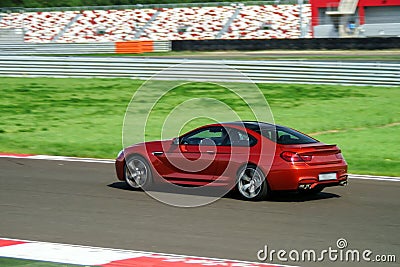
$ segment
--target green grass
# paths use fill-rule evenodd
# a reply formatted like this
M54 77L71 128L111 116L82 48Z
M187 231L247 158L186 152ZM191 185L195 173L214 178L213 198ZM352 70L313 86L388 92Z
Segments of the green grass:
M1 78L0 89L2 93L0 108L2 117L0 124L0 151L10 151L32 153L40 153L57 155L105 157L112 158L121 147L121 129L124 112L132 94L141 83L127 79L113 80L91 79L12 78Z
M351 171L354 173L363 173L379 175L382 174L399 176L400 172L400 158L399 154L400 148L400 141L397 139L400 135L400 124L392 127L381 127L361 129L352 129L343 132L332 134L324 134L315 136L323 140L328 140L333 143L338 143L342 149Z
M0 78L0 115L0 151L11 152L109 158L113 158L121 148L122 125L126 108L132 96L143 82L129 79ZM310 134L326 143L336 143L341 147L348 163L350 172L355 173L390 175L400 176L400 124L400 87L371 87L315 85L259 84L260 89L270 104L276 123L288 126ZM190 83L178 86L175 82L160 81L144 85L144 95L136 95L135 102L129 109L126 126L134 142L140 124L146 119L146 109L156 103L148 119L145 136L146 140L151 140L176 136L180 132L213 120L205 117L186 121L195 115L207 115L223 121L238 119L223 109L222 103L231 107L243 119L255 119L244 101L222 86L209 83ZM249 84L223 84L241 90L252 107L262 108L262 99ZM154 101L162 88L174 88L157 101ZM162 126L168 115L177 105L182 105L167 120L166 126ZM219 105L205 97L221 100Z
M64 264L48 262L38 261L28 260L22 259L8 258L0 257L0 266L7 267L69 267L82 266L80 265Z

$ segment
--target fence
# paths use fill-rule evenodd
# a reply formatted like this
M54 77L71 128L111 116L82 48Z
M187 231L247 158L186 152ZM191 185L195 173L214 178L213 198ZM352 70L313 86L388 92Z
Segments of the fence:
M225 50L248 50L252 51L257 50L269 50L273 49L286 50L307 50L330 49L357 49L361 50L392 49L400 49L400 37L385 37L383 38L313 38L291 39L240 39L230 40L226 39L212 40L176 40L172 41L172 51L202 51Z
M302 61L245 61L227 60L223 61L203 60L155 59L116 57L78 57L0 56L0 76L37 77L43 76L60 77L107 77L111 78L120 77L140 79L148 79L162 71L156 78L171 80L206 81L233 82L250 82L242 77L239 72L250 78L252 82L263 83L299 83L332 84L392 86L400 86L400 64L374 63L324 62ZM170 70L163 71L173 66Z
M170 41L129 41L125 42L93 43L59 43L37 44L0 44L0 55L53 55L60 54L58 55L79 54L95 54L126 53L158 52L171 51L171 45ZM121 47L125 47L122 50Z

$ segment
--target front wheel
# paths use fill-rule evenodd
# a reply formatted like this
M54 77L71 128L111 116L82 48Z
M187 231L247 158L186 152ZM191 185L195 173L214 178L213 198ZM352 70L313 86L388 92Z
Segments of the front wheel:
M251 200L261 200L266 198L268 194L268 185L265 176L261 170L255 166L247 165L239 170L238 175L237 188L241 196L246 199Z
M130 157L126 160L125 169L125 180L129 187L136 189L146 189L151 185L152 181L152 175L150 167L147 161L143 157L136 155Z

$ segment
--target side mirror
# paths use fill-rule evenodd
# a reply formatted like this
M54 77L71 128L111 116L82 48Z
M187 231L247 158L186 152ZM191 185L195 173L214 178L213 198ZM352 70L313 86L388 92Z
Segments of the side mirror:
M179 139L180 138L176 137L172 139L172 144L175 145L179 145Z

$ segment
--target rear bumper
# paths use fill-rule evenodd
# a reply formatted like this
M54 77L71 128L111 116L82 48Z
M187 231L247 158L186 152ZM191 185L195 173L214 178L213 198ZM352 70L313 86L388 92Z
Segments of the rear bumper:
M298 164L290 164L289 168L283 168L284 170L277 172L272 172L268 177L268 181L270 186L272 190L296 190L320 188L328 187L333 186L342 186L347 184L348 175L347 170L347 164L343 163L330 165L310 166L303 163ZM324 173L336 173L336 179L321 181L319 179L319 175Z
M348 175L346 174L339 177L335 180L323 181L318 181L318 179L301 179L298 184L298 189L303 190L308 190L318 188L322 188L334 186L343 186L347 185L347 181Z

